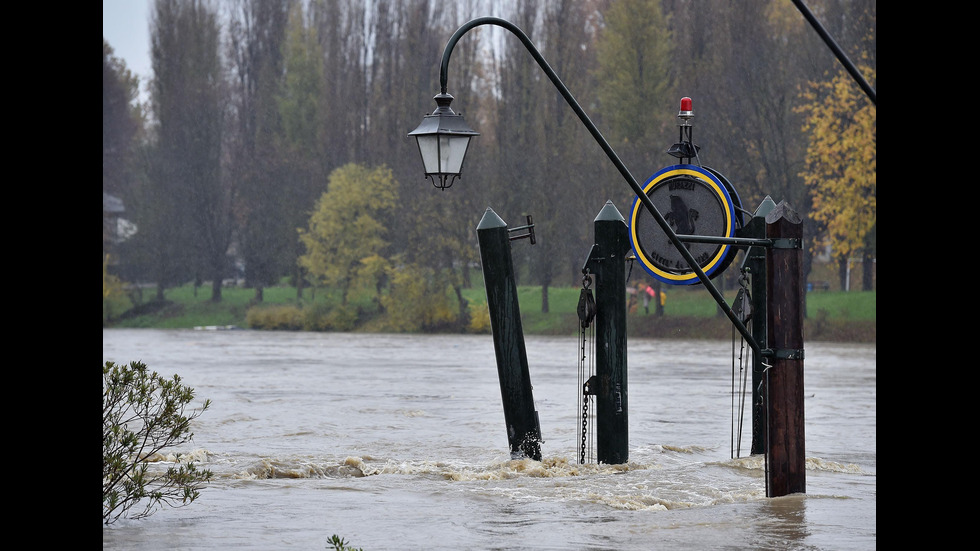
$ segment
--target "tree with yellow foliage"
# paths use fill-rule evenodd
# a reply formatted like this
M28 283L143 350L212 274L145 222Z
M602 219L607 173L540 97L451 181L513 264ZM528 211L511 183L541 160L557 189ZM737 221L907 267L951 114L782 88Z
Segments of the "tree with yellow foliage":
M847 73L842 70L829 81L814 83L803 93L804 103L799 109L805 116L804 131L809 137L804 171L800 174L811 193L813 204L810 216L821 226L836 258L846 266L847 259L859 253L867 260L874 258L876 242L876 108ZM876 71L864 66L861 71L873 85ZM871 282L865 277L865 286Z
M378 267L378 261L386 257L388 225L397 203L397 185L390 169L384 166L371 168L356 164L348 164L333 171L330 176L327 190L317 202L306 229L300 229L300 237L307 251L298 260L316 284L340 289L343 305L347 304L348 293L355 281L366 283L365 279L384 272L383 267Z

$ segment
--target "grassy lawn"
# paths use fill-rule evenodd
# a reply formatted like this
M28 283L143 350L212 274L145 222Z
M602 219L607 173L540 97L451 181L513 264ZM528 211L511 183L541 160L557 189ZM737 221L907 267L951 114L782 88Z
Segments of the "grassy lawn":
M194 289L191 284L165 291L166 303L153 303L154 289L144 290L142 304L134 309L128 301L114 303L109 311L116 313L106 326L121 327L189 328L204 326L230 326L247 327L246 317L250 308L256 307L254 290L237 287L223 287L221 303L212 302L210 287ZM580 287L549 287L549 314L541 313L541 286L519 286L518 293L524 328L529 333L566 333L575 329L575 316L580 294ZM876 292L815 291L807 293L807 318L839 323L857 322L874 327L876 316ZM718 307L708 292L701 286L665 287L665 319L696 318L718 318ZM323 289L305 289L302 300L297 299L296 289L287 285L265 288L261 308L298 304L305 308L312 306L314 301L328 309L340 303L337 294ZM464 297L472 304L486 304L482 281L475 281L473 287L463 290ZM374 302L367 296L351 296L351 307L369 313L375 310ZM729 302L736 293L729 290L725 295ZM641 307L631 314L640 317L644 314Z
M813 315L821 310L826 311L829 318L852 320L876 320L876 292L863 292L815 291L806 294L808 315ZM718 307L711 295L702 287L677 287L666 289L665 315L670 316L701 317L711 317L717 314ZM580 288L562 287L550 287L549 292L549 312L556 314L576 314L580 293ZM541 287L520 286L517 291L522 313L541 312ZM485 293L482 288L472 288L464 291L464 295L469 302L486 303ZM735 297L735 290L724 293L729 302Z

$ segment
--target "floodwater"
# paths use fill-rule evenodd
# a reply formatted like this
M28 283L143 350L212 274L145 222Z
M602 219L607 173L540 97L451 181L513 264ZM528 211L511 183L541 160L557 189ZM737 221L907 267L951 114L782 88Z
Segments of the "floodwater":
M806 494L766 498L763 456L746 456L751 444L751 414L742 417L741 457L734 458L733 371L737 371L738 342L631 340L628 345L629 463L621 465L579 465L577 365L581 345L575 337L526 338L531 380L543 434L542 461L510 459L491 336L395 335L249 331L103 330L103 361L142 361L162 375L178 374L213 406L193 423L194 440L181 450L216 474L197 501L183 508L163 509L140 521L123 520L103 529L103 549L326 549L333 534L364 550L466 549L485 550L774 549L876 549L876 346L812 342L805 345Z

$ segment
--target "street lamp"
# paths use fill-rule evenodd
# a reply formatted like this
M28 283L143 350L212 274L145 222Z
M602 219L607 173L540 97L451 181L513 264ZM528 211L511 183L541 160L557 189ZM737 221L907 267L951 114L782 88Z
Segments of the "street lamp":
M480 134L467 125L462 115L457 114L449 107L454 97L444 91L434 97L438 107L433 113L425 116L421 124L408 135L416 138L423 163L425 175L438 189L450 188L460 176L465 155L471 138Z

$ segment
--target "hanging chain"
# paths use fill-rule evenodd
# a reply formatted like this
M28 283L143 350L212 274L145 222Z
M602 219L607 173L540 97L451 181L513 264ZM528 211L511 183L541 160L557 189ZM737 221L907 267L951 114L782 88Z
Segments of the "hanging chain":
M587 271L583 276L581 293L577 311L580 321L580 331L581 353L579 358L578 375L578 386L581 390L583 399L581 423L581 444L580 463L584 464L586 460L589 421L588 412L588 403L591 392L590 385L593 381L592 377L591 361L587 361L588 356L586 350L587 335L585 330L589 329L591 335L594 330L591 325L596 313L596 305L590 288L591 284L591 279Z
M588 405L589 397L583 390L582 424L581 456L580 464L584 464L586 461L587 439L588 429Z

